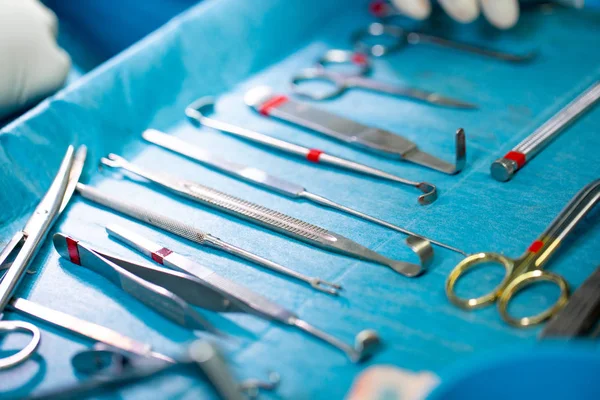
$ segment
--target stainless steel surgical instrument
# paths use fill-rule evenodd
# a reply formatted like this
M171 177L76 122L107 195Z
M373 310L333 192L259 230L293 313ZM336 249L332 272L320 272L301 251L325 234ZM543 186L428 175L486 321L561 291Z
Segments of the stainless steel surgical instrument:
M182 327L193 330L205 330L210 332L217 333L216 329L181 297L162 286L147 280L142 276L137 275L134 269L135 263L94 250L86 246L74 243L72 238L58 233L53 238L54 245L58 253L64 258L68 258L72 263L86 268L104 277L113 284L141 302L154 311ZM185 285L186 275L181 274L170 278L180 281L180 285Z
M270 209L199 184L195 182L183 180L161 173L150 172L143 169L114 154L110 154L107 158L101 158L102 165L117 169L122 169L148 180L180 196L286 235L315 246L359 259L369 261L389 267L396 272L409 277L417 276L422 272L424 266L402 261L392 260L349 239L320 227ZM420 240L426 244L414 246L409 246L416 251L424 264L428 262L432 255L433 251L429 243L413 237L410 241Z
M368 330L360 332L357 336L355 346L350 346L310 325L288 310L247 288L218 275L213 271L139 235L117 226L111 226L106 229L109 235L136 250L160 264L171 269L156 267L150 267L139 264L123 263L124 268L149 281L173 291L192 304L202 307L210 306L212 310L223 312L242 312L295 327L343 351L355 362L360 361L370 355L380 343L379 337L374 331ZM68 246L74 246L77 251L86 251L83 244L73 239L69 242L64 238L59 253L68 260L76 250L69 251ZM173 279L173 273L180 271L177 279ZM182 280L180 276L188 276L187 280ZM211 306L212 302L219 307ZM212 299L209 304L207 298Z
M337 295L341 285L328 282L319 278L307 276L224 241L207 233L168 217L120 200L105 194L94 188L81 184L77 184L77 192L84 198L158 228L191 241L202 246L210 247L227 253L300 281L309 285L315 289L333 295Z
M505 182L511 179L514 174L532 159L571 124L597 103L600 98L600 81L596 81L580 95L537 129L503 157L493 162L490 168L491 176L498 181Z
M225 160L206 151L199 147L167 134L154 130L146 130L143 134L144 139L150 142L218 170L242 180L291 198L308 200L320 205L340 211L409 235L421 238L432 243L467 256L465 252L450 246L422 236L393 224L339 204L319 195L309 192L302 186L269 174L265 171ZM420 204L427 204L424 200Z
M568 285L562 276L550 272L542 271L544 266L566 238L587 213L591 211L600 199L600 179L593 181L580 190L565 207L538 239L533 242L522 256L516 259L511 259L501 254L491 253L479 253L471 255L459 263L451 273L446 282L446 293L450 301L461 308L469 310L479 308L497 301L498 309L501 316L506 322L513 326L522 327L539 324L560 310L568 300ZM527 317L518 318L509 314L508 307L509 302L525 288L539 282L549 282L554 284L560 289L560 295L553 305L539 314ZM455 286L458 280L474 268L489 263L500 264L505 270L505 275L501 282L491 291L487 294L476 298L461 298L456 295Z
M403 85L386 83L365 77L371 72L371 65L366 55L346 50L333 49L326 52L317 62L315 67L305 69L292 77L291 86L294 93L313 100L323 100L335 98L349 89L356 88L368 90L397 97L401 97L426 103L432 105L457 108L470 109L478 108L473 104L443 96L437 93ZM303 88L302 83L316 81L325 82L334 87L328 91L317 92ZM328 67L333 64L351 65L355 67L355 73L346 73L334 71Z
M109 353L121 357L126 357L129 365L132 359L154 360L157 366L163 366L175 365L178 361L172 358L152 350L150 345L135 340L103 326L89 322L65 313L54 310L34 302L20 298L13 298L8 305L8 309L59 328L71 334L96 343L93 349L84 350L73 357L72 364L76 371L88 374L94 374L112 367L101 362L101 354ZM244 392L260 389L273 389L275 384L262 382L254 379L231 385L232 378L228 378L228 368L224 361L218 356L217 349L208 342L199 340L195 342L195 346L200 346L200 343L204 343L203 347L210 346L215 353L197 360L199 365L218 392L226 394L230 392L231 388L242 387ZM63 388L55 392L64 396L66 392ZM81 389L81 385L75 385L79 390ZM237 397L223 397L228 399ZM101 343L105 346L97 346ZM83 386L88 387L87 382Z
M292 100L285 96L274 94L269 86L259 86L248 91L245 96L245 103L263 115L269 116L322 134L357 148L388 157L397 158L449 174L456 174L462 170L465 164L466 150L464 130L460 128L456 134L455 164L449 163L419 150L416 144L400 136L384 130L363 125L354 121L301 102Z
M354 33L351 38L356 51L368 53L376 57L380 57L401 49L407 45L424 44L430 44L461 51L502 61L516 63L520 63L530 61L537 56L535 52L520 55L499 51L457 41L421 32L409 31L397 25L390 25L376 22L370 24L366 29L362 29ZM378 43L373 45L369 44L378 39L383 39ZM391 44L385 44L391 41Z
M0 264L5 263L12 254L16 252L16 256L0 283L0 332L23 332L30 333L32 337L29 343L16 353L0 359L0 370L13 367L25 361L34 354L41 339L41 332L35 325L22 321L2 320L4 311L15 294L19 284L36 255L49 231L60 213L66 206L73 192L75 185L82 171L86 155L86 149L84 145L78 149L76 155L73 146L69 146L53 181L50 187L36 208L22 231L17 232L0 254ZM18 252L15 250L22 245Z
M257 169L229 161L212 154L198 147L174 137L153 129L149 129L144 132L142 136L146 140L152 143L175 152L186 156L217 170L244 180L249 181L268 188L272 188L277 191L283 194L287 194L293 191L297 191L297 185L269 175L265 172ZM418 200L419 204L424 205L430 204L437 199L437 193L434 186L431 192L419 195Z
M411 181L369 166L329 154L321 150L302 146L230 124L207 117L205 114L214 108L214 99L209 97L204 97L195 101L186 108L186 115L198 124L203 125L254 143L278 150L287 154L305 159L313 163L318 163L331 166L361 174L398 183L415 187L423 193L422 201L432 202L437 198L436 187L430 183Z

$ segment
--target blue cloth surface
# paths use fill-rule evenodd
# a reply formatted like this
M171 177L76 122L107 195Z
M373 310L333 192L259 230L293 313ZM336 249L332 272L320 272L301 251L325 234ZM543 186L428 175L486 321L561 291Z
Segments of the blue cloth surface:
M371 22L364 3L329 0L248 1L224 0L203 2L4 128L0 136L0 239L5 242L22 227L52 179L68 143L87 144L90 152L83 182L187 222L232 243L310 275L341 283L345 290L342 298L332 298L217 252L198 247L103 209L76 196L54 229L129 259L141 261L142 257L108 238L103 227L114 222L143 234L294 310L304 319L349 342L363 328L377 329L384 341L384 349L365 364L353 365L344 355L296 331L248 316L203 314L234 338L223 345L238 378L264 378L271 369L283 376L277 394L265 394L265 398L343 398L355 376L367 366L382 363L442 374L470 356L518 345L542 346L536 339L539 328L522 330L509 327L501 320L495 307L467 313L449 304L444 293L444 281L461 256L439 248L429 272L416 279L405 278L384 267L321 251L114 174L96 172L97 161L109 152L118 153L144 166L196 181L317 224L397 259L410 259L403 235L303 202L296 202L242 183L143 142L140 133L150 127L164 130L223 156L305 185L310 191L471 252L494 251L518 257L581 187L600 176L598 160L600 109L590 111L507 183L495 182L489 175L489 164L512 147L600 76L599 13L559 9L525 13L517 30L493 33L477 24L454 28L453 35L516 52L538 49L539 57L529 65L510 65L422 45L374 61L373 78L430 89L479 104L482 109L470 112L436 108L356 90L318 106L406 136L426 151L452 160L454 130L463 126L467 133L468 165L460 175L448 176L409 164L367 155L314 134L258 116L243 104L242 95L254 85L267 84L286 92L291 74L309 65L328 48L349 48L349 34ZM159 352L176 355L194 335L156 315L100 277L59 258L48 240L33 264L38 273L25 279L19 295L47 306L111 328L151 344ZM205 128L197 130L182 115L188 102L205 95L219 96L215 117L372 165L408 178L438 184L439 200L429 207L417 206L415 190L286 158ZM44 335L39 358L0 375L0 393L10 398L76 381L69 360L73 353L90 345L39 323ZM578 228L548 266L576 288L597 265L600 234L597 210ZM121 391L123 399L214 397L202 381L187 375L170 375ZM515 313L537 312L547 304L545 287L516 301ZM460 286L461 293L489 288L498 271L493 270ZM16 334L2 341L2 349L13 349L25 339Z

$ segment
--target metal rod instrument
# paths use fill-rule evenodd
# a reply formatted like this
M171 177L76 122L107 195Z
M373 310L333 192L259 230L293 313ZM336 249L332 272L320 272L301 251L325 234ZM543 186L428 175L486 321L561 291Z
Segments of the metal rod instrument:
M462 128L457 130L455 137L455 162L452 164L419 150L416 144L403 137L385 130L364 125L349 119L302 102L295 101L283 95L274 94L271 88L267 86L260 86L249 90L244 97L246 104L262 115L271 117L318 133L364 151L417 164L447 174L457 174L464 168L466 157L466 151L465 134Z
M503 157L493 162L490 168L491 176L498 181L505 182L511 179L516 172L532 159L571 124L594 106L600 98L600 81L597 81L542 125L509 152Z
M410 277L419 275L432 256L433 252L429 242L413 237L412 244L416 240L420 240L425 243L410 246L417 254L421 260L422 265L390 259L349 239L320 227L276 211L199 184L195 182L179 179L166 174L147 171L114 154L110 154L107 158L101 158L101 164L116 169L122 169L143 178L180 196L264 227L326 250L386 266L398 273Z
M567 303L569 290L566 280L560 275L543 270L544 266L548 263L566 238L583 218L591 211L600 200L600 179L596 179L578 191L571 200L538 238L532 243L524 254L514 260L502 254L487 252L474 254L461 261L448 276L445 288L448 299L457 306L467 310L484 307L497 301L498 310L502 318L509 324L516 327L525 327L539 324L558 312ZM560 294L555 302L547 309L535 315L523 317L516 317L510 314L508 306L510 301L524 289L540 282L546 282L554 284L559 288ZM505 275L501 282L487 294L472 298L461 298L456 294L455 287L459 279L472 272L473 269L490 263L498 264L505 269Z
M69 146L62 161L58 171L50 187L36 208L22 231L16 233L0 254L0 264L4 264L11 255L17 255L0 282L0 332L20 332L32 334L31 340L18 352L9 356L0 358L0 370L11 368L24 362L34 354L41 340L41 332L37 326L24 321L2 320L4 312L17 290L20 283L29 267L42 245L49 231L61 212L69 202L76 184L82 172L87 152L85 146L79 147L76 153L73 146Z
M310 192L300 185L290 182L259 169L228 161L210 153L199 147L170 135L154 130L146 130L143 134L144 139L154 144L213 168L239 179L294 199L305 199L317 204L343 212L405 234L421 238L439 246L456 252L467 257L468 253L453 247L425 237L390 223L337 203L319 195Z
M407 99L437 106L464 109L473 109L478 108L474 104L443 96L438 93L403 85L383 82L367 77L372 69L368 57L363 54L345 50L333 49L326 52L317 62L315 67L305 69L293 76L291 80L291 89L297 95L314 100L326 100L335 98L343 94L346 90L355 88ZM307 90L302 83L319 81L328 83L330 90L317 92L313 90ZM351 65L355 67L354 72L338 72L331 69L330 65Z
M408 45L425 44L432 44L443 47L461 51L502 61L514 63L523 63L535 59L536 53L532 52L521 55L504 52L453 40L421 32L409 31L397 25L389 25L376 22L370 24L366 29L362 29L354 33L351 38L354 46L357 51L371 54L372 56L379 57L400 50ZM369 43L376 39L382 39L380 42L372 45Z
M186 114L192 121L247 141L253 144L261 145L311 162L330 166L368 176L414 187L423 193L420 198L420 202L433 202L437 197L437 190L435 186L427 182L418 182L405 179L373 167L336 156L330 154L318 149L310 148L272 137L258 132L243 128L207 117L206 114L214 109L214 99L210 97L203 97L190 104L186 109Z
M247 313L268 320L296 327L346 353L351 360L358 362L370 355L380 343L379 337L374 331L368 330L360 332L357 336L355 346L350 346L310 325L292 312L247 288L225 278L205 267L141 236L118 226L110 226L106 228L109 235L134 249L167 268L145 266L129 262L119 262L123 267L133 274L140 276L146 280L176 293L191 304L221 312L238 312ZM84 251L94 251L76 240L62 236L54 241L62 257L73 260L73 254ZM181 277L187 275L187 280Z
M308 276L243 249L184 223L152 211L118 199L86 185L79 183L76 188L77 192L84 198L108 208L188 240L200 245L216 249L235 256L292 278L309 285L313 288L322 292L333 295L338 295L342 285L329 282L317 277Z

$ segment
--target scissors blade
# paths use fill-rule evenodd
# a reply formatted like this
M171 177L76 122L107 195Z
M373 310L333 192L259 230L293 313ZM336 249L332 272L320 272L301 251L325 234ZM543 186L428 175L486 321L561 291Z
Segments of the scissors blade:
M61 205L59 213L61 213L67 205L71 198L75 190L82 173L87 155L87 147L84 145L80 145L76 151L72 167L70 172L69 179Z
M0 283L0 315L14 294L25 273L30 263L34 258L60 210L60 206L68 184L68 178L74 159L73 155L74 151L73 146L69 146L58 171L51 185L46 194L36 208L33 214L25 226L24 233L27 237L24 242L23 246L9 269Z

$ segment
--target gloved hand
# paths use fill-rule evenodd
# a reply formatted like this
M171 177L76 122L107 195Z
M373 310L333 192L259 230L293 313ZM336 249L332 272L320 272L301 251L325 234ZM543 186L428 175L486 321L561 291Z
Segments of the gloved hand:
M63 85L70 69L70 58L56 43L58 22L55 14L37 0L0 0L0 118L17 111L32 104L55 91Z
M519 17L519 5L518 0L437 0L442 7L451 17L460 22L465 23L471 22L479 16L481 10L486 18L495 26L502 29L508 29L515 25ZM417 19L425 19L431 14L431 5L430 0L391 0L392 3L399 11L408 16Z

